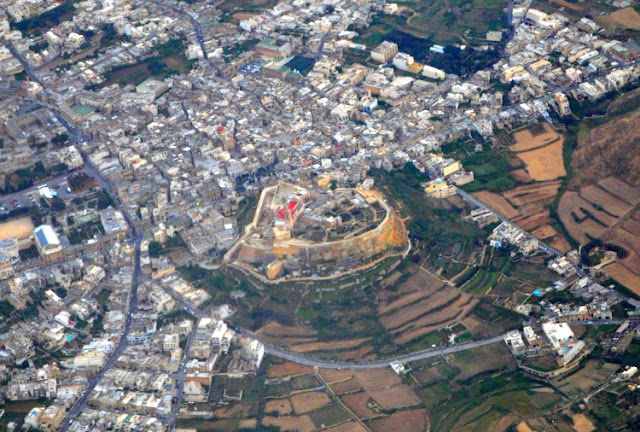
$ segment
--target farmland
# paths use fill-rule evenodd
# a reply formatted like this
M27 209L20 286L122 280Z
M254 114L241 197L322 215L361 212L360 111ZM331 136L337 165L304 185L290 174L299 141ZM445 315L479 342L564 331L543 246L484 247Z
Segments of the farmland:
M583 187L579 192L570 191L564 194L559 203L558 210L560 218L571 235L582 243L587 243L590 238L599 238L611 228L615 226L628 215L637 203L634 199L634 193L628 194L625 198L617 197L606 189L594 185ZM608 177L607 182L615 182L618 186L618 191L631 187L620 180Z
M309 392L295 395L291 397L291 403L294 409L297 414L301 414L313 411L326 405L330 402L329 398L325 393Z
M638 207L640 203L640 183L637 154L630 146L637 134L637 123L640 110L636 109L639 91L633 90L617 98L604 101L595 106L575 104L572 108L581 121L571 120L556 126L560 129L567 128L564 138L547 123L539 123L511 133L499 133L492 141L492 152L499 157L488 158L487 165L473 163L483 158L475 154L468 156L469 146L451 145L444 147L455 157L461 159L467 168L475 170L478 181L464 187L502 215L563 253L598 238L605 244L618 245L624 251L618 253L618 262L603 269L604 273L623 285L637 291L640 285L640 219ZM493 283L485 272L474 277L475 285L482 285L483 278ZM587 117L595 111L607 114L598 118ZM514 158L524 164L523 168L517 167L513 162ZM471 286L477 294L482 288ZM485 171L491 172L488 178Z
M300 432L311 432L316 430L315 426L308 415L296 417L290 416L281 416L277 417L265 416L262 422L263 425L268 426L275 426L283 430L297 430Z
M590 389L591 389L604 382L620 368L619 364L605 363L593 360L589 360L584 367L575 372L563 377L552 380L553 385L565 394L572 396L579 395Z
M590 404L596 411L584 411L584 419L565 409L561 412L557 408L568 406L568 396L579 398L587 391L594 389L618 369L619 365L593 360L586 361L583 366L570 374L547 382L539 381L519 371L513 356L505 344L500 343L409 363L407 376L399 376L389 368L366 370L317 369L307 373L291 363L268 356L265 360L266 367L257 376L234 381L233 387L246 389L249 393L241 402L229 402L220 407L209 404L198 404L199 409L210 409L214 417L210 419L180 421L180 427L194 427L210 430L236 430L256 423L265 428L273 426L282 430L350 432L362 432L368 429L376 432L397 431L450 430L517 430L547 430L553 423L569 427L574 424L587 428L590 423L601 422L604 407L598 397L595 404ZM213 386L217 395L220 390L220 377L216 377ZM252 396L255 391L266 396L264 403Z
M551 203L559 191L561 184L561 180L553 180L522 185L499 194L487 191L482 191L474 193L476 197L486 203L502 215L508 218L524 229L532 232L537 238L544 240L558 236L558 232L549 225L549 212L546 207Z
M376 432L395 431L418 432L425 431L427 424L427 414L425 410L413 410L409 411L404 411L393 414L388 417L371 421L371 429Z
M269 9L276 5L278 1L272 0L225 0L218 5L217 8L224 12L237 13L241 13L258 12Z
M386 299L379 304L380 319L385 328L390 331L397 343L401 344L407 342L464 318L475 304L471 297L453 288L447 287L440 281L425 271L418 271L400 288L407 291L400 291L394 296ZM413 292L413 287L423 287L417 289Z
M562 401L562 397L546 384L540 383L516 371L517 366L505 344L498 344L446 356L441 359L431 359L413 363L411 375L417 382L414 389L428 409L431 430L505 430L512 424L517 424L519 419L526 418L552 408Z
M178 40L172 40L154 48L152 56L136 64L118 67L113 69L106 74L106 80L100 85L103 87L111 85L115 83L124 86L129 84L136 85L151 77L162 80L172 75L181 74L188 74L194 66L196 62L186 59L184 52L184 46L182 41Z
M426 424L426 413L419 398L390 368L379 369L360 372L318 369L315 375L297 375L289 362L269 364L266 376L278 376L279 380L272 380L266 383L265 391L268 396L260 423L265 426L277 426L284 430L298 429L308 431L326 429L336 432L361 432L365 430L361 422L367 422L373 430L381 430L386 425L414 423L421 425ZM294 374L286 376L282 374L289 368ZM319 386L321 382L327 383L328 388ZM395 413L400 409L404 410L400 413ZM349 386L347 390L345 384Z
M617 281L635 292L640 293L640 215L638 207L640 203L640 189L616 177L608 177L593 184L583 187L576 191L568 191L561 197L558 207L558 215L564 226L571 236L584 245L593 239L599 239L608 244L618 245L624 249L624 256L618 256L618 262L605 267L603 271Z
M403 25L401 30L413 35L430 39L443 44L458 43L469 44L485 42L485 33L490 30L501 30L503 26L502 15L503 5L499 2L488 0L463 0L450 3L438 0L433 2L413 1L405 1L401 3L400 17L385 16L386 19L397 18L402 18Z
M640 14L632 7L622 9L618 10L610 14L610 17L617 23L627 28L634 30L640 30Z
M468 192L472 194L505 217L562 252L567 252L572 248L563 231L552 219L549 208L566 182L567 171L564 163L566 143L564 139L552 126L545 122L537 124L511 132L507 130L502 131L492 138L490 146L485 146L481 152L472 152L476 140L471 140L467 143L460 140L445 145L442 150L447 155L462 161L466 169L474 171L476 181L462 187Z
M538 181L554 180L561 177L565 176L566 172L562 160L562 154L563 144L561 139L550 144L533 150L518 153L518 157L525 163L527 172L533 180Z

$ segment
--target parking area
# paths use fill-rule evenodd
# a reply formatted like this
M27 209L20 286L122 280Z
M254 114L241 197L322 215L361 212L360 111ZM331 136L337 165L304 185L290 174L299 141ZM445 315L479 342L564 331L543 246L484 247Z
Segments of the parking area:
M6 215L15 210L25 207L30 207L34 205L41 205L41 198L52 199L58 197L64 200L70 199L73 195L69 187L67 180L67 175L62 175L36 185L25 190L0 197L0 215Z

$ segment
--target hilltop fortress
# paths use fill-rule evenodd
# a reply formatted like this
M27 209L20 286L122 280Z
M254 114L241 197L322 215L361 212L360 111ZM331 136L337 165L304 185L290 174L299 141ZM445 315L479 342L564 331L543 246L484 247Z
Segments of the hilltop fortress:
M308 188L283 182L264 189L259 200L253 221L245 229L244 235L225 256L225 261L253 274L265 282L311 278L332 278L355 272L370 267L386 256L401 255L409 246L406 228L403 221L385 201L380 193L372 189L373 181L368 180L356 189L339 189L332 191Z

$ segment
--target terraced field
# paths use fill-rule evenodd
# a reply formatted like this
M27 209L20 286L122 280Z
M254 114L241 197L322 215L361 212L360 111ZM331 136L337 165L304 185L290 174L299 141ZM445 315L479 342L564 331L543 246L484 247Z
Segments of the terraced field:
M390 332L396 343L403 344L465 318L475 304L473 297L447 285L431 276L423 270L416 273L393 297L387 298L380 302L378 309L383 326Z

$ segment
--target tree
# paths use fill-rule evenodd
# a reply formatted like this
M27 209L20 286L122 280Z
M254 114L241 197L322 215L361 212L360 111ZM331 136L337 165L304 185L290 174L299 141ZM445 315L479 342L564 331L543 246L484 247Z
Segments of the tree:
M34 225L37 226L42 224L42 216L40 212L39 207L36 205L32 205L29 210L29 214Z
M149 247L148 249L150 257L154 258L160 256L161 253L163 248L162 244L156 241L153 241L149 243Z
M51 139L51 142L54 144L62 144L66 143L69 139L69 135L67 133L64 133L57 135Z
M54 197L51 203L51 209L54 211L59 212L65 210L66 206L65 201L58 197Z

